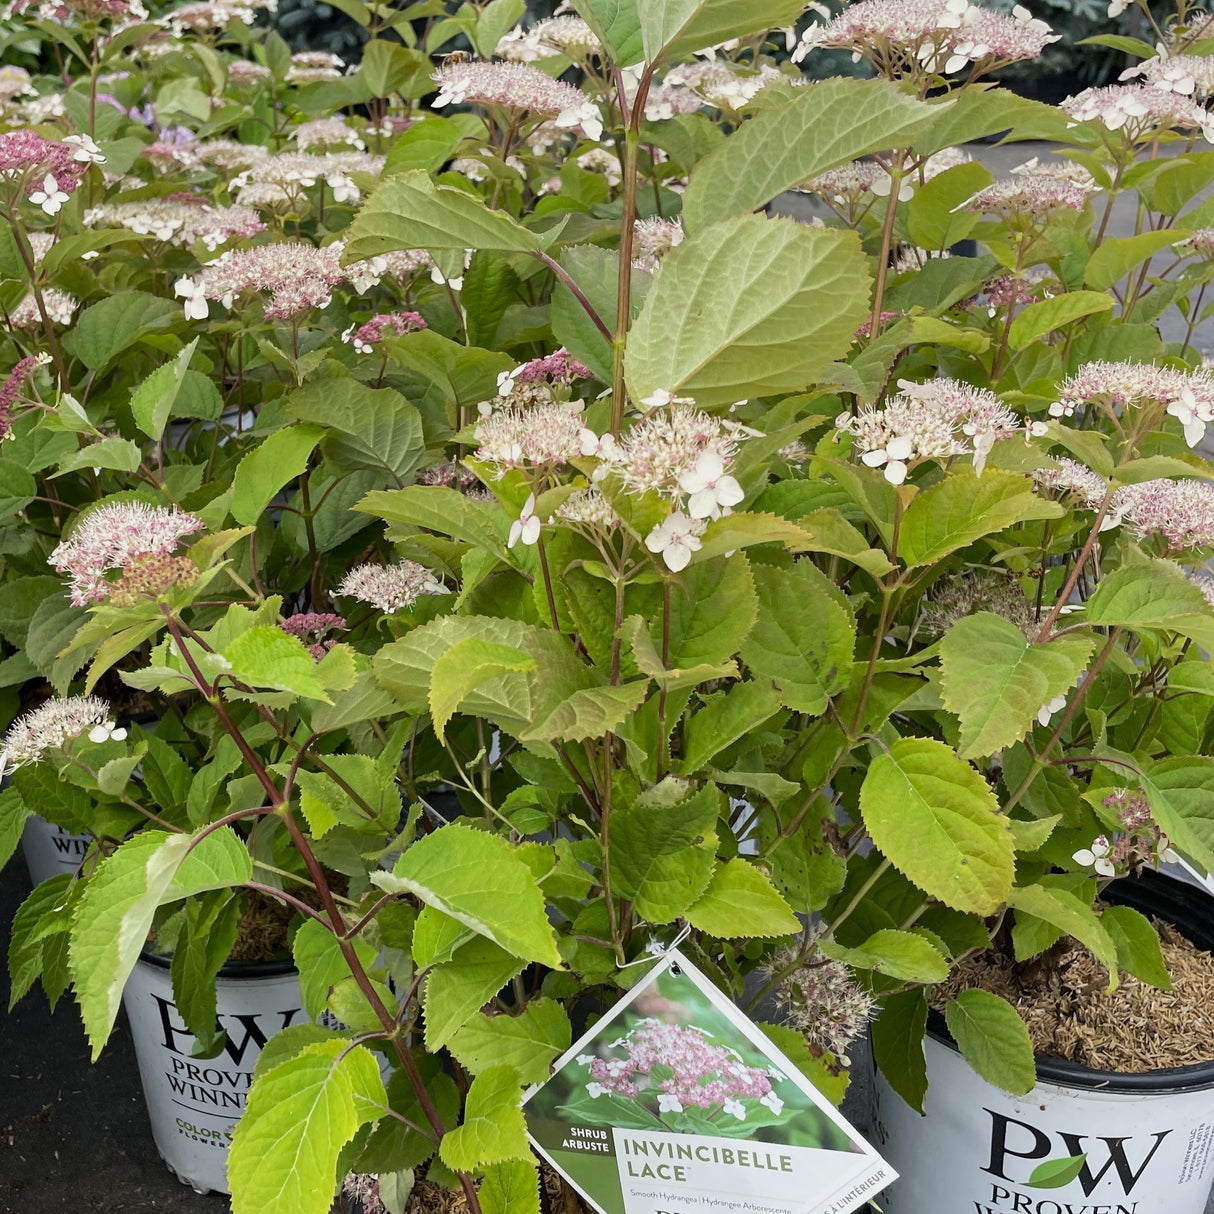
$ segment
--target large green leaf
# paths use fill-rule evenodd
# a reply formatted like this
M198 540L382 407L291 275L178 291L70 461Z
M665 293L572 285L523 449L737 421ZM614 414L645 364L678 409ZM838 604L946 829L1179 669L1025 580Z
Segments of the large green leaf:
M232 677L254 688L272 688L289 692L311 699L330 702L316 671L317 663L302 641L277 627L269 626L255 626L237 636L222 652L229 665L228 672Z
M187 901L183 925L175 943L171 963L171 976L176 1007L184 1022L196 1039L195 1057L213 1057L222 1047L224 1036L216 1021L217 1003L215 980L219 969L227 960L237 937L242 907L230 889L218 889Z
M1052 332L1092 315L1112 310L1114 301L1111 295L1101 292L1079 290L1066 293L1028 305L1015 319L1009 333L1009 345L1014 350L1022 350Z
M1020 521L1060 516L1061 510L1056 504L1044 501L1034 493L1031 481L1027 477L990 469L978 478L967 468L950 473L942 482L916 495L906 510L901 527L898 555L911 567L931 564L985 535L1002 531Z
M694 773L723 750L749 734L778 712L781 704L781 697L771 683L763 680L747 680L735 684L726 691L720 691L705 697L703 706L687 720L684 729L683 755L678 770L688 774Z
M470 637L457 642L439 656L431 671L429 702L435 732L441 736L453 714L457 712L467 694L483 684L514 672L526 673L535 670L535 658L516 647Z
M306 468L311 454L325 431L320 425L300 425L287 427L272 434L240 461L233 480L233 493L230 508L233 518L242 525L256 525L272 498Z
M69 954L72 976L94 1061L98 1057L114 1025L124 985L145 943L157 906L197 893L240 885L251 878L252 868L248 851L229 828L207 834L191 851L192 837L150 830L133 836L100 863L78 904L74 917Z
M504 211L492 211L475 196L454 187L436 185L425 171L411 171L384 179L365 203L348 230L343 260L348 263L392 251L422 248L432 250L464 250L468 248L508 252L537 253L542 249L540 238L511 219Z
M600 381L611 382L613 368L613 346L571 291L558 279L552 291L551 320L554 337L593 372ZM559 259L561 265L610 331L615 329L619 265L619 250L604 249L594 245L577 245L562 250ZM634 267L631 272L630 315L634 319L639 313L651 282L651 274Z
M637 3L645 58L652 64L660 58L668 63L690 56L692 52L761 31L793 24L802 13L804 6L801 0L768 0L759 6L748 0L645 0Z
M614 811L610 822L609 855L614 892L632 900L639 915L651 923L664 924L683 914L706 890L712 873L717 841L715 830L722 800L715 785L708 784L692 795L672 802L662 796L660 784L635 805Z
M651 627L651 636L657 653L668 652L670 668L689 669L704 664L717 664L735 655L757 619L758 603L751 569L744 556L692 565L670 589L669 644L663 645L660 623Z
M963 759L989 755L1023 738L1040 709L1055 697L1070 690L1089 659L1094 642L1084 637L1059 637L1046 644L1030 644L1018 627L994 613L982 612L958 620L945 635L940 644L941 680L945 707L958 716L961 728L959 753Z
M37 493L37 484L32 474L24 467L13 460L0 457L0 519L5 519L23 510L33 499Z
M810 228L792 221L748 215L703 227L666 256L629 336L625 367L629 391L636 400L663 389L689 395L704 405L726 404L745 398L798 390L812 383L825 367L848 352L856 328L866 316L870 283L868 264L853 233Z
M864 942L853 947L844 947L831 940L823 940L822 951L828 956L859 969L870 969L902 981L920 983L934 983L942 981L948 976L949 968L948 961L928 939L913 932L893 929L882 929L875 932Z
M184 379L185 374L199 339L195 338L173 361L158 368L137 387L131 397L130 408L136 423L142 431L152 439L157 441L161 438Z
M630 66L640 61L644 53L638 11L638 0L573 0L573 7L587 22L599 38L612 61L619 66Z
M519 737L525 741L550 741L563 740L580 741L591 738L601 738L605 733L616 730L641 704L646 697L649 681L643 679L620 685L585 688L574 691L551 711L541 714Z
M447 1166L457 1170L474 1171L489 1165L514 1160L529 1160L531 1156L521 1104L521 1091L518 1073L511 1066L495 1066L484 1070L474 1078L467 1095L462 1125L446 1132L440 1143L439 1156Z
M339 1155L364 1123L377 1119L387 1107L387 1097L374 1053L341 1037L306 1045L300 1052L257 1078L233 1137L228 1162L233 1214L327 1214L331 1206Z
M506 556L506 549L494 526L494 515L489 507L445 486L412 485L399 489L368 493L355 508L390 522L426 528L481 548L504 560Z
M1191 857L1208 872L1214 872L1214 759L1195 756L1169 758L1153 765L1142 782L1156 822L1172 843Z
M505 839L456 823L436 830L409 846L390 873L374 872L371 880L389 893L411 893L517 956L560 969L561 961L545 911L545 900L528 866Z
M874 1061L893 1089L917 1112L923 1113L923 1099L928 1087L924 1046L928 1009L926 992L922 987L885 997L881 1011L871 1028Z
M754 675L773 681L780 691L783 704L797 711L818 716L825 711L829 698L849 685L856 629L844 596L810 561L798 561L790 570L757 564L752 571L759 600L758 620L740 648L741 657Z
M745 215L762 207L783 192L827 171L874 152L907 146L950 107L921 103L889 82L837 77L799 87L790 103L758 113L695 167L684 195L683 216L687 229L694 231L723 218Z
M433 1053L449 1042L456 1032L507 984L525 968L527 963L501 948L485 937L476 937L455 950L450 961L435 966L426 979L423 998L426 1049Z
M738 858L722 863L715 872L704 894L686 911L685 918L696 929L716 938L771 938L789 935L801 931L801 925L788 904L765 873L748 860Z
M386 471L398 486L404 483L419 466L427 451L420 413L400 393L388 388L375 389L354 380L316 381L293 393L290 399L291 408L301 420L337 430L340 434L326 438L323 451L335 463L345 468L369 468Z
M1076 895L1060 887L1031 884L1014 888L1007 901L1017 912L1041 920L1082 942L1108 970L1110 991L1118 985L1118 959L1115 944L1088 904ZM1026 959L1017 951L1017 960Z
M860 792L861 813L876 846L902 873L932 897L952 908L988 916L1005 903L1011 892L1014 875L1013 838L1006 819L1000 814L995 795L981 775L940 741L923 738L903 738L872 761Z
M455 1034L450 1043L450 1050L460 1064L474 1074L496 1065L507 1065L515 1069L522 1083L542 1083L549 1078L552 1061L571 1046L571 1027L569 1018L561 1004L551 999L532 1000L518 1015L476 1015Z
M1175 562L1160 559L1119 567L1103 578L1086 604L1085 618L1090 624L1125 627L1134 631L1157 630L1175 632L1190 637L1207 650L1214 650L1214 616L1199 589Z
M483 1214L540 1214L541 1209L540 1198L539 1173L534 1163L526 1160L512 1160L488 1165L478 1194Z
M1019 1096L1029 1092L1037 1080L1032 1046L1025 1024L1013 1007L1000 997L980 989L971 989L960 993L945 1009L946 1022L964 1057L979 1075L993 1085Z
M1104 907L1099 921L1115 944L1118 966L1141 981L1165 991L1172 991L1172 983L1162 951L1158 932L1147 917L1128 906L1114 905Z
M171 300L141 292L122 292L102 299L88 307L77 317L69 333L64 336L63 344L67 352L77 357L92 371L100 371L119 354L148 332L166 328L175 319L181 317L180 307Z
M300 976L300 985L304 1010L312 1020L319 1021L324 1011L333 987L351 976L351 970L332 931L315 919L306 919L299 927L292 941L292 955ZM351 942L360 961L367 969L375 963L376 951L364 941L356 938Z

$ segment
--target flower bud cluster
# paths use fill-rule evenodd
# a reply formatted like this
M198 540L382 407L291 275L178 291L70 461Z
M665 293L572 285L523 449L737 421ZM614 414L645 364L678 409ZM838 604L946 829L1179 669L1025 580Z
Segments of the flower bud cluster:
M848 1065L847 1052L863 1031L877 1006L874 997L860 988L847 964L818 956L813 962L799 965L777 985L775 995L789 1025L804 1035L808 1041L835 1056L844 1066ZM796 961L795 950L785 949L775 954L769 963L772 971L780 972Z
M17 362L9 373L0 389L0 442L12 436L12 418L13 408L19 397L24 384L33 374L38 364L38 358L28 355Z
M413 605L422 595L440 595L451 593L426 566L407 560L402 560L393 565L365 564L349 572L338 586L336 593L343 596L349 596L373 606L385 613L392 614Z
M1204 480L1188 479L1177 480L1157 479L1121 487L1114 494L1109 508L1108 525L1126 525L1137 538L1161 537L1169 553L1214 547L1214 484Z
M69 324L76 309L79 305L78 299L69 293L54 287L44 287L41 291L42 300L49 320L54 324L65 325ZM9 313L9 319L14 329L31 329L40 326L42 321L36 298L31 290Z
M913 465L927 458L944 459L966 454L973 455L975 470L980 474L995 440L1011 437L1021 426L1020 419L1002 404L993 393L946 377L920 384L899 379L900 392L880 410L867 409L855 416L844 412L835 420L839 433L850 433L865 465L883 469L886 481L901 485Z
M1014 579L983 571L948 574L933 586L930 599L924 603L917 626L918 630L930 637L942 636L959 620L977 612L991 612L1014 624L1029 639L1034 639L1040 628L1033 609Z
M320 82L340 78L346 65L344 60L335 54L319 51L304 51L292 54L289 67L285 78L287 83L303 84Z
M356 352L363 354L373 354L375 345L381 342L385 336L402 336L408 333L427 328L427 322L416 312L408 312L379 314L357 327L351 326L342 333L342 340L348 344L352 344Z
M1055 467L1035 469L1031 476L1038 488L1076 499L1087 509L1098 510L1104 502L1109 486L1106 480L1090 468L1068 457L1060 457Z
M534 23L529 29L516 27L503 36L493 53L500 58L523 63L530 63L560 55L576 60L581 60L604 53L602 44L586 22L576 14L566 13Z
M0 134L0 183L12 182L17 196L23 195L49 215L56 215L77 187L81 178L98 153L95 144L87 136L75 137L74 142L47 140L32 130L27 129Z
M339 642L334 638L328 638L327 634L332 630L346 631L349 625L343 616L331 613L301 612L284 618L280 622L280 627L287 633L300 639L308 648L315 660L320 661L331 648Z

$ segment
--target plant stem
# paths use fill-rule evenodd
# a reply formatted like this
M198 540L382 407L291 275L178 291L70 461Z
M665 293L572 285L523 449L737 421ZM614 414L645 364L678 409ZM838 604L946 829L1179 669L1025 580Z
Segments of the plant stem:
M614 340L610 329L577 284L558 262L546 253L539 253L539 258L570 292L583 308L604 338L610 343Z

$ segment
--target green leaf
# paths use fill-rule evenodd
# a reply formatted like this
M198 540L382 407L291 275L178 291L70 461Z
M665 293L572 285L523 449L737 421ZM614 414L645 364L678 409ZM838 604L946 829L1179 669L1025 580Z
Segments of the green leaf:
M513 672L529 672L535 669L535 660L530 655L515 647L473 638L467 638L455 643L438 658L431 672L429 695L430 709L436 734L443 735L448 723L469 692L487 682Z
M233 482L233 494L230 508L233 518L242 525L256 525L273 497L307 467L310 456L324 432L319 425L293 425L273 433L240 461Z
M808 513L799 520L800 526L808 533L807 550L840 556L861 568L874 577L881 577L893 567L881 549L871 547L862 533L844 518L838 510L833 508L821 508Z
M928 1087L924 1046L928 1009L926 990L920 988L885 997L881 1011L871 1028L874 1061L891 1086L916 1112L923 1113L923 1100Z
M374 98L387 98L396 93L411 97L432 91L433 86L429 78L430 62L422 52L383 39L373 38L364 45L357 75Z
M515 1160L530 1160L531 1156L521 1104L520 1080L516 1071L510 1066L495 1066L484 1070L474 1078L467 1095L463 1123L447 1132L440 1141L439 1156L446 1165L454 1170L477 1171L489 1165Z
M196 1039L193 1056L207 1058L216 1055L223 1045L224 1033L217 1027L216 1016L217 1006L215 980L219 969L227 959L236 940L242 908L230 889L221 889L187 901L183 925L175 943L171 963L171 974L175 1005L184 1022Z
M338 940L326 926L313 919L305 919L296 932L292 942L292 954L300 976L300 984L304 1009L311 1020L320 1020L333 987L351 976L351 970L342 953ZM375 962L376 950L362 940L355 938L351 942L362 965L369 969Z
M661 795L661 784L634 805L613 811L608 850L615 893L632 900L639 915L652 924L667 924L685 912L707 889L712 873L717 842L715 830L722 800L716 786L708 783L698 791L682 799L671 800Z
M850 684L856 629L844 596L810 561L799 561L790 569L758 565L752 570L759 601L758 620L738 651L753 675L772 680L780 690L782 703L797 711L817 716L824 712L830 697Z
M786 1025L779 1025L757 1021L757 1026L796 1067L808 1081L836 1107L840 1106L849 1085L849 1075L846 1067L840 1064L832 1064L832 1055L824 1052L819 1056L810 1053L804 1034Z
M1204 757L1179 757L1164 760L1151 766L1149 776L1142 778L1143 789L1147 794L1155 820L1172 844L1191 856L1208 872L1214 872L1214 760Z
M0 869L5 865L14 853L21 839L25 824L34 811L28 808L16 786L10 786L0 792Z
M638 668L668 691L677 690L710 680L738 677L738 668L736 662L730 661L713 664L704 663L687 669L669 669L665 667L642 617L630 616L622 625L621 634L630 647Z
M387 388L375 389L353 380L330 380L311 382L290 396L290 408L303 421L331 428L341 433L325 438L324 452L330 460L344 468L368 468L386 471L398 486L411 476L425 458L426 448L421 415L399 392Z
M384 179L367 200L349 228L342 260L346 264L399 249L462 250L469 248L507 252L537 253L543 248L539 237L510 218L504 211L491 211L484 203L464 190L435 184L425 172L411 171Z
M524 0L492 0L478 15L476 27L476 44L481 56L487 59L492 57L501 38L527 9Z
M449 1048L459 1063L475 1075L494 1065L506 1065L515 1069L522 1084L541 1083L549 1079L552 1061L570 1047L571 1027L569 1018L561 1004L553 1000L540 998L526 1005L518 1015L476 1015L452 1037Z
M1009 332L1009 346L1018 352L1051 333L1086 317L1112 310L1114 302L1111 295L1101 292L1079 290L1066 293L1028 305L1015 319Z
M60 461L55 476L83 468L104 468L134 474L139 468L143 458L140 449L133 441L113 436L97 441L77 450Z
M695 167L683 197L683 219L689 231L696 231L715 221L756 211L787 190L870 153L906 146L937 119L941 108L920 103L893 84L881 81L834 78L799 87L790 103L756 114Z
M673 668L688 669L698 665L721 663L736 653L757 619L758 602L750 567L744 557L692 565L670 589L669 660ZM661 645L660 626L650 630L656 647Z
M961 618L948 631L940 643L941 683L946 710L957 714L961 728L958 752L962 759L990 755L1025 737L1040 709L1055 697L1069 691L1088 662L1094 642L1090 638L1063 637L1044 644L1030 644L1017 626L988 611Z
M600 381L611 382L613 370L613 347L572 292L558 278L552 290L551 321L554 338L588 367ZM562 250L559 259L561 265L610 331L614 330L619 267L619 250L604 249L594 245L575 245ZM636 319L651 283L651 274L634 267L631 272L630 319Z
M801 14L804 6L799 0L769 0L759 7L747 0L646 0L637 3L645 58L651 64L660 58L668 64L690 56L694 51L757 32L793 24Z
M458 124L447 118L428 113L395 139L389 150L382 176L387 177L404 171L417 170L429 173L436 172L451 157L464 136Z
M460 298L463 309L469 345L494 346L498 328L508 306L517 300L520 284L519 277L505 258L492 252L476 251L465 273Z
M723 750L755 730L780 710L782 697L768 681L747 680L735 684L727 690L705 697L703 706L687 720L684 729L683 754L677 769L685 774L693 774Z
M756 545L778 543L793 552L807 551L808 537L800 526L774 514L739 511L710 522L703 536L701 548L692 559L700 562Z
M1122 626L1134 631L1153 630L1176 632L1190 637L1207 650L1214 649L1214 616L1197 586L1188 580L1180 566L1173 561L1158 559L1115 569L1101 580L1085 607L1085 621L1093 625Z
M1180 237L1174 230L1148 231L1135 236L1120 238L1106 237L1092 255L1084 272L1084 284L1096 291L1107 291L1139 265L1156 253L1175 244Z
M922 185L917 184L906 209L907 230L913 243L922 248L933 250L945 249L969 236L980 220L979 216L963 208L963 204L994 180L990 170L975 160L946 170ZM917 335L917 340L928 340L923 336Z
M1118 961L1116 948L1108 933L1087 903L1074 894L1060 887L1032 884L1015 888L1006 900L1016 911L1041 920L1082 942L1109 971L1109 990L1115 989L1118 984Z
M909 567L930 565L985 535L1003 531L1021 520L1060 516L1060 508L1035 495L1030 478L990 469L976 477L966 468L949 474L943 481L916 495L906 510L901 528L898 554Z
M45 918L66 918L69 890L74 880L71 874L63 873L37 884L18 909L10 927L8 950L8 970L10 978L9 1011L28 992L40 972L44 972L46 948L49 942L43 927Z
M423 1005L425 1020L425 1047L433 1054L448 1043L457 1031L504 987L525 968L526 962L503 950L487 938L477 937L455 950L450 961L436 966L426 978Z
M233 1214L329 1214L339 1156L363 1123L377 1119L388 1103L375 1055L363 1046L339 1038L308 1045L291 1058L258 1077L233 1136L228 1162Z
M362 754L339 754L325 756L326 769L333 773L297 771L296 780L301 792L301 808L313 833L319 837L340 825L381 839L395 831L400 817L401 797L393 776L381 771L375 760Z
M160 440L183 382L184 376L199 340L195 339L187 345L173 361L158 368L137 387L132 395L130 404L131 412L137 426L154 441Z
M1113 905L1105 907L1099 921L1113 941L1119 967L1142 981L1161 990L1171 991L1172 985L1163 954L1158 933L1150 921L1144 915L1128 906Z
M396 863L392 873L373 872L371 881L389 893L409 892L517 956L561 969L561 961L545 911L545 900L529 868L506 840L458 823L437 829L411 845Z
M586 688L574 691L550 712L538 719L519 735L522 741L582 740L602 737L605 733L616 730L645 700L649 684L647 678L621 685Z
M147 938L157 906L212 889L229 888L251 880L252 868L248 851L233 832L227 827L205 836L191 851L192 838L187 834L172 835L150 829L131 838L100 862L75 910L69 953L70 966L94 1061L98 1057L112 1029L126 981Z
M855 329L865 317L869 296L869 269L854 233L810 228L795 221L748 215L705 226L667 255L629 335L625 367L629 392L637 400L663 389L694 396L701 406L727 404L745 398L799 390L812 383L826 366L848 353Z
M1087 1161L1086 1153L1059 1159L1046 1161L1035 1167L1029 1178L1022 1183L1027 1187L1050 1189L1065 1187L1078 1177Z
M478 1195L483 1214L540 1214L539 1173L534 1164L523 1160L513 1160L487 1166Z
M953 104L941 114L924 135L915 142L914 153L923 156L1010 130L1015 138L1065 139L1069 118L1054 106L1016 96L1006 88L990 87L981 84L954 91L949 99Z
M696 929L718 939L744 938L770 938L786 936L801 931L801 926L788 904L771 883L770 878L753 863L740 858L724 862L715 870L705 894L686 910L685 919Z
M255 626L240 634L225 647L222 655L230 665L225 673L254 688L272 688L290 692L309 699L330 702L317 675L315 660L300 640L277 627Z
M630 66L640 61L644 54L641 33L640 20L637 10L639 0L573 0L573 7L585 19L602 43L612 61L620 66Z
M821 945L823 954L859 969L871 969L901 981L929 984L943 981L948 976L949 968L948 961L932 943L924 937L913 932L893 929L882 929L875 932L861 944L853 947L845 947L832 940L824 939Z
M981 775L940 741L923 738L903 738L872 761L859 794L862 817L876 846L905 876L932 897L955 909L988 916L1009 899L1014 876L1013 837L991 789Z
M468 498L456 490L440 486L413 485L401 489L373 492L366 495L355 508L389 522L423 527L484 549L503 560L507 560L507 551L494 526L493 513L485 504Z
M101 371L120 353L147 333L167 328L172 321L181 317L180 306L168 299L141 292L122 292L102 299L82 311L62 341L67 352L78 358L92 371Z
M979 989L961 992L945 1009L946 1022L963 1055L979 1076L995 1086L1019 1096L1029 1092L1037 1082L1033 1051L1027 1028L1015 1009L1000 997Z

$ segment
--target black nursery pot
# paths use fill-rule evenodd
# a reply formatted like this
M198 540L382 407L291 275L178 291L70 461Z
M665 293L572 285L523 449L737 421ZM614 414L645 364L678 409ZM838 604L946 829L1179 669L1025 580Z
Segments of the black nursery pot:
M1210 1061L1138 1074L1101 1071L1051 1057L1037 1056L1037 1084L1026 1096L1011 1095L983 1081L963 1059L938 1013L931 1013L925 1045L929 1086L922 1118L877 1077L876 1145L901 1176L880 1201L887 1214L1204 1214L1214 1179L1214 1041L1209 1042ZM1170 922L1197 946L1214 952L1214 900L1202 890L1149 871L1138 878L1114 882L1103 894L1106 900ZM1027 1183L1040 1164L1085 1156L1076 1176L1059 1187L1041 1188Z

